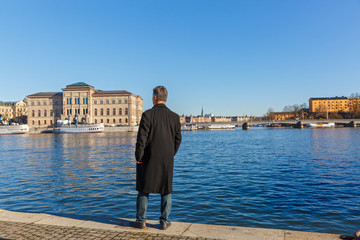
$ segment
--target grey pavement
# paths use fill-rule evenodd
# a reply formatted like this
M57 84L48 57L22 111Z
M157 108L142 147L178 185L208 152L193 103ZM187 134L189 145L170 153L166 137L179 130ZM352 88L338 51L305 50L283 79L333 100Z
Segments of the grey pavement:
M156 240L167 239L186 239L190 240L197 239L228 239L251 240L331 240L340 239L340 235L334 234L303 232L256 228L240 227L217 225L198 224L188 223L174 222L170 228L164 231L160 229L160 224L156 221L147 221L147 229L141 230L128 226L133 219L80 217L76 216L68 217L39 213L26 213L3 210L0 210L0 240L45 239L74 239L78 240L105 239L152 239Z

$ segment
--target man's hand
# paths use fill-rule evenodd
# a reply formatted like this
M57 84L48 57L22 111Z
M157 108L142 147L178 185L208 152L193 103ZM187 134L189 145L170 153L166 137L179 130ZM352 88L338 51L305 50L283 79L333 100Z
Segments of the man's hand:
M138 164L142 164L143 163L141 159L140 161L135 162Z

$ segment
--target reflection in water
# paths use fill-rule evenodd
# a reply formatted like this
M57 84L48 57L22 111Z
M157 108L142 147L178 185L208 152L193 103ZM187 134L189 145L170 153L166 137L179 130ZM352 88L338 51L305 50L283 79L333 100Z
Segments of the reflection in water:
M355 197L360 183L360 153L358 145L360 138L360 129L344 129L261 129L246 131L210 131L184 132L182 145L175 159L173 210L173 221L180 221L244 226L341 233L353 232L358 226L360 219L360 200ZM101 134L46 134L10 136L0 136L0 181L2 185L0 189L0 208L22 211L54 213L69 213L98 216L110 215L115 217L134 218L136 193L135 188L135 164L134 153L136 133L105 133ZM150 201L148 214L149 218L156 219L159 213L158 205L159 197L153 194L156 201Z

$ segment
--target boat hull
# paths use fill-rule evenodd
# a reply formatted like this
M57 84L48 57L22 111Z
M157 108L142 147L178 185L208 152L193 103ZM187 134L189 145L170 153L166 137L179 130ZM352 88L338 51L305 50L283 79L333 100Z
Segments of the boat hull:
M77 125L63 126L55 128L54 128L53 132L56 133L99 133L104 132L104 125L102 124L95 124L93 125Z
M30 131L28 125L7 125L5 126L0 126L0 135L7 135L20 134L24 134Z

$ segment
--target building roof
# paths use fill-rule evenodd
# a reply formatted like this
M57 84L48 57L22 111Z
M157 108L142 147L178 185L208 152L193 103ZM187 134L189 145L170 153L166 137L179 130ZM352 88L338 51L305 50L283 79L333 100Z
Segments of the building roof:
M112 91L107 91L97 90L97 92L92 95L95 96L105 96L122 95L131 95L133 94L129 92L124 90Z
M33 94L26 96L29 98L47 98L52 97L56 95L62 95L62 92L40 92L38 93Z
M70 86L91 86L83 82L78 82L73 84L67 85Z
M343 97L329 97L315 98L310 98L310 100L337 100L348 99L348 97L341 96Z
M94 87L86 83L82 82L78 82L76 83L71 84L65 86L67 87L61 90L69 90L73 91L75 89L94 89Z
M4 102L0 101L0 106L15 106L17 102Z

